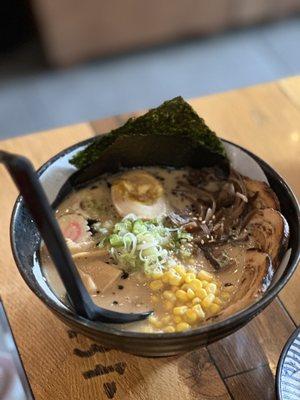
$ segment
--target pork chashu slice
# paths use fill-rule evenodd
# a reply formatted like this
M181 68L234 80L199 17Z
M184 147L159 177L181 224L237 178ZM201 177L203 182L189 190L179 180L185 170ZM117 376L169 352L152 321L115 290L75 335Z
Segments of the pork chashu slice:
M257 210L253 215L246 226L246 230L249 236L249 248L255 248L270 255L274 269L277 267L287 248L289 236L289 227L287 222L283 216L279 211L269 208Z
M241 277L240 284L236 292L233 296L228 307L227 307L218 315L223 318L233 314L247 307L257 299L260 295L266 291L270 283L274 272L271 259L269 255L260 251L251 249L246 251L245 267Z
M267 183L251 179L247 177L244 177L244 181L247 193L247 195L249 198L253 197L254 199L253 204L255 208L261 209L268 208L272 208L275 210L280 210L280 204L278 198L274 192Z

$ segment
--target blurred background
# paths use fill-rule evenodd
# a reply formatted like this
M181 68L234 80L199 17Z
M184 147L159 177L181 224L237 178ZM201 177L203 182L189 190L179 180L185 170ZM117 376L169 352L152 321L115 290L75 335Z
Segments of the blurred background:
M209 94L276 79L281 77L300 73L300 0L294 0L63 0L2 0L0 19L0 139L7 137L155 106L164 100L180 94L186 98Z

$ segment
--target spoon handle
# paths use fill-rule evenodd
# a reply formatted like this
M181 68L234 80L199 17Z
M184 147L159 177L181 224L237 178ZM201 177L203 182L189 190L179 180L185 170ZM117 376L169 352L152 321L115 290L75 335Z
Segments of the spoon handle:
M79 272L75 266L65 241L43 188L40 183L37 175L31 162L25 157L5 152L0 150L0 162L4 163L24 199L30 213L39 230L68 294L70 300L76 312L83 317L92 318L91 312L94 305L81 279Z

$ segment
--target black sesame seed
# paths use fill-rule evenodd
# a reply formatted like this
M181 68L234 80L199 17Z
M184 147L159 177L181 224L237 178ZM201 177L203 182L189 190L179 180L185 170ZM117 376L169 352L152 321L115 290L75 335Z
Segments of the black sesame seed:
M118 289L120 290L124 289L124 286L122 285L118 285Z
M121 279L127 279L129 276L128 272L124 271L123 270L121 277Z
M118 305L118 301L113 301L113 305Z
M87 223L90 229L91 229L93 224L97 223L98 221L94 219L87 219Z

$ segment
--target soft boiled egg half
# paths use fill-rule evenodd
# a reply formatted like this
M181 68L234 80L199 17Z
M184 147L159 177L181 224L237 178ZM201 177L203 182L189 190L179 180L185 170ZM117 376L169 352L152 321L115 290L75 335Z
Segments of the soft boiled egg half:
M168 209L164 193L163 187L159 180L149 173L142 170L127 171L112 183L111 191L112 201L116 209L120 216L124 217L129 214L134 213L138 218L145 219L152 219L166 214Z

